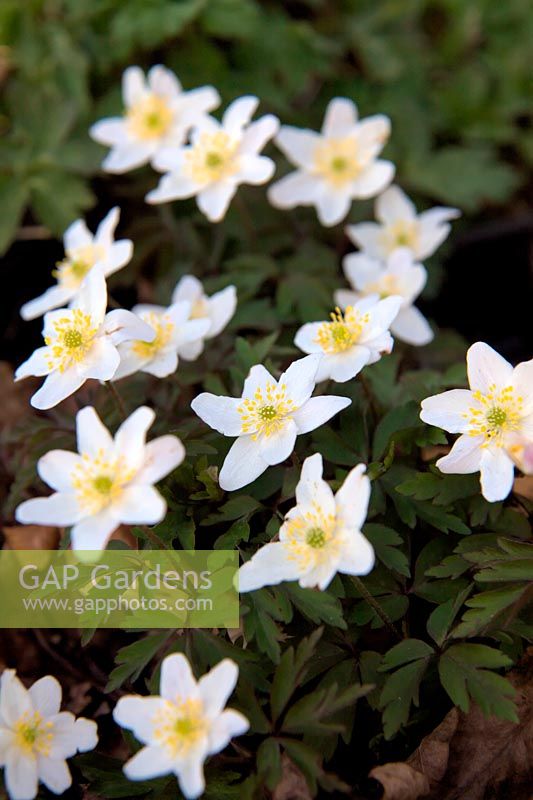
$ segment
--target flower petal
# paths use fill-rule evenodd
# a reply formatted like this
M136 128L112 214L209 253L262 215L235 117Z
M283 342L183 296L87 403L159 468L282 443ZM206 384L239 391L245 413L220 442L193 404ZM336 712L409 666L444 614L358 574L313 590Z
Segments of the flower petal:
M324 186L322 190L315 199L315 204L320 223L326 227L330 227L340 222L345 218L349 211L352 203L352 198L350 192L350 185L340 189L335 187Z
M301 566L299 561L288 557L290 553L282 542L274 542L259 548L249 561L239 568L238 579L239 593L254 591L265 586L277 585L284 581L290 581L298 579L301 574Z
M174 653L164 658L161 666L160 693L163 698L170 701L175 702L179 699L198 698L199 694L197 684L192 672L190 664L186 656L181 653Z
M152 486L146 485L130 485L122 491L120 497L112 506L112 514L124 524L142 524L153 525L161 521L165 516L167 508L166 502L159 492Z
M14 377L15 381L31 376L41 376L48 375L51 371L49 366L50 352L50 348L46 346L37 349L31 356L16 369Z
M470 474L479 471L482 453L481 446L484 440L482 436L471 436L467 434L462 434L455 442L450 452L445 456L436 461L436 465L444 474Z
M275 170L275 164L273 160L265 156L251 155L246 154L241 157L239 169L234 178L240 183L247 183L253 185L260 185L270 180Z
M311 167L314 161L316 147L321 142L321 136L314 131L306 129L301 129L291 126L282 125L274 141L290 162L297 166L301 167L305 170Z
M94 324L99 325L104 319L107 303L107 288L103 270L99 267L93 267L86 276L71 307L80 309L84 313L90 316Z
M12 800L32 800L36 797L38 790L38 785L37 762L35 757L32 752L28 753L19 747L13 747L7 752L6 756L5 771L4 776L6 789L9 796Z
M397 221L410 221L416 218L416 208L414 204L402 190L397 185L391 186L376 199L375 208L375 215L378 220L384 224L389 225Z
M258 440L261 458L269 465L274 465L283 462L293 452L298 432L298 430L292 419L288 419L284 423L280 430L267 437L263 436Z
M203 758L196 758L185 761L178 772L178 780L181 791L188 800L193 800L203 794L205 787L205 780L203 772Z
M141 68L137 66L129 66L124 72L122 78L122 94L125 105L129 107L135 104L143 98L147 90L145 77Z
M189 301L193 304L203 296L203 287L201 282L193 275L184 275L177 284L172 294L171 301L172 304L183 301Z
M144 697L132 695L126 695L119 699L113 711L113 719L120 726L133 732L136 739L143 743L150 743L154 738L154 728L158 726L156 721L159 713L166 707L166 700L160 697L154 696Z
M426 423L443 429L451 433L463 433L469 428L468 415L468 410L473 401L472 392L464 389L453 389L427 398L422 401L420 417Z
M285 209L291 209L299 205L309 205L315 202L319 192L317 179L313 176L298 170L288 174L269 187L267 194L270 204L276 208Z
M488 394L491 385L495 384L498 387L504 387L511 384L513 373L513 366L487 344L483 342L477 342L469 348L467 355L467 368L470 387L473 391L478 390L483 394Z
M294 344L305 353L322 353L322 350L317 340L317 334L319 329L323 324L323 322L311 322L309 323L305 323L297 332L294 339Z
M33 709L31 697L28 691L17 676L15 670L5 669L2 673L0 680L0 716L4 724L9 728L14 728L17 722L22 715L32 713Z
M375 555L373 547L363 534L358 531L354 531L348 535L342 549L342 553L339 563L338 570L344 574L355 575L367 575L373 568L375 561Z
M78 752L87 752L95 748L98 742L98 730L96 722L82 717L75 720L74 729L76 748Z
M59 713L62 697L62 693L61 684L52 676L48 675L39 679L28 689L33 705L34 710L39 712L44 717L48 717Z
M79 506L75 495L62 492L53 494L48 497L34 498L25 501L18 506L15 512L15 516L18 522L25 524L31 524L61 526L71 526L82 518L83 513Z
M338 97L332 99L329 103L327 107L321 131L324 136L329 137L342 138L348 136L352 131L357 122L358 118L357 107L349 98Z
M27 321L32 320L44 314L50 310L65 305L71 300L74 295L74 290L59 286L52 286L40 296L26 303L21 307L20 312L22 319Z
M116 347L109 338L102 336L95 339L83 362L79 366L79 371L83 379L96 379L104 381L111 380L115 374L120 362L120 356Z
M115 205L100 222L96 231L94 239L95 244L98 244L105 248L110 248L114 240L114 234L120 218L120 209Z
M533 359L528 361L519 363L514 370L513 375L513 384L517 396L523 397L522 412L522 416L527 416L533 413Z
M414 306L400 309L399 313L393 321L390 328L395 337L411 345L422 346L427 344L434 339L434 335L430 325L422 313Z
M173 772L173 760L171 755L168 750L155 745L145 747L138 751L123 767L124 773L129 780L148 780L163 776Z
M66 230L63 235L64 248L67 253L68 254L77 249L89 246L93 243L93 236L89 230L84 220L80 219L73 222Z
M140 469L144 461L145 455L146 435L148 430L152 425L155 419L155 412L150 408L146 406L142 406L137 409L121 424L116 433L114 439L114 450L117 457L123 457L129 468L134 469Z
M218 396L211 393L203 392L195 398L191 403L191 408L205 423L225 436L238 436L242 430L242 422L241 417L237 410L241 403L240 399Z
M30 402L33 407L43 411L53 407L74 393L84 384L86 379L78 373L75 368L71 367L62 373L58 371L49 374L41 387L32 397Z
M125 145L129 140L126 123L122 117L110 117L98 121L91 126L89 130L90 137L99 144L110 147L119 147Z
M225 658L213 667L209 672L202 676L198 682L198 689L200 693L203 705L204 713L211 720L218 716L223 710L237 683L239 673L239 669L236 663L229 658Z
M145 372L159 378L164 378L176 372L178 365L178 356L176 351L167 350L157 353L154 357L143 364L140 369Z
M147 82L151 90L159 96L169 100L174 99L182 93L182 87L177 77L173 72L162 65L158 64L151 67L147 75Z
M119 523L114 515L108 510L104 510L98 514L82 519L72 527L70 535L72 548L73 551L97 551L105 549L106 544L113 531L117 528Z
M351 404L350 398L323 395L318 397L312 397L292 415L300 434L306 433L315 429L326 422L342 410Z
M211 320L211 324L208 332L206 338L212 338L218 335L226 326L234 314L237 306L237 294L235 286L231 285L222 290L212 295L209 300L209 315Z
M72 778L69 769L65 760L61 759L54 759L40 755L38 757L38 775L40 779L50 791L57 795L64 793L72 784Z
M338 521L347 528L361 530L367 515L371 489L369 479L366 474L366 468L365 464L359 464L350 471L335 496L336 514Z
M117 345L125 341L132 340L139 340L149 342L154 341L156 335L154 329L136 315L129 311L122 309L116 309L111 311L105 316L104 327L105 334L110 337L113 344Z
M393 179L395 172L395 166L391 162L383 160L376 160L364 170L352 184L352 198L365 199L372 197L382 191Z
M250 728L250 724L248 720L244 715L237 711L232 709L228 709L224 711L213 721L209 731L209 754L214 754L223 750L229 743L232 738L239 736L247 732Z
M219 181L208 186L201 190L197 197L197 203L199 208L211 222L218 222L223 218L236 191L237 187L234 183L230 182Z
M344 274L354 290L361 292L366 291L369 283L373 283L381 277L384 271L382 266L379 260L364 253L351 253L344 258L342 263ZM350 226L351 230L362 226Z
M382 243L382 229L377 223L371 222L365 222L346 226L346 233L352 242L369 256L378 259L383 258L385 254L385 249ZM351 257L351 255L346 257L343 264Z
M296 407L299 407L309 399L315 387L315 379L319 364L322 356L316 354L312 354L296 360L292 362L288 368L280 377L278 383L279 386L285 385L288 398L292 400Z
M326 355L322 358L317 377L319 381L330 379L336 382L343 383L355 377L371 360L371 351L365 346L355 346L344 352L332 355Z
M293 518L309 512L315 512L318 506L323 515L334 517L336 512L334 495L328 483L322 479L322 458L320 454L315 454L305 459L295 492L297 505L288 513L287 518ZM286 528L284 523L280 531L280 541L286 541Z
M181 464L185 457L185 449L179 438L173 435L166 435L154 439L145 446L144 453L144 463L134 478L135 483L150 484L155 484L167 475L171 473L175 468Z
M113 438L93 407L87 406L79 411L76 416L77 447L80 454L85 454L94 459L101 451L106 452L112 448L113 444Z
M256 154L260 152L271 138L276 135L279 129L279 122L278 118L270 114L268 114L253 122L244 130L242 140L239 148L240 152L252 154Z
M268 464L261 457L258 443L253 440L251 436L238 437L227 454L219 476L219 484L225 491L233 491L253 482L268 468Z
M229 105L223 115L222 120L222 125L226 132L231 136L240 136L243 127L248 124L259 104L259 99L251 95L247 95L238 98Z
M150 159L154 152L154 144L137 141L130 141L123 144L122 143L112 149L105 158L102 163L102 168L106 171L113 174L122 174L146 164Z
M490 502L497 502L503 500L508 496L512 489L514 478L514 464L507 453L503 448L493 448L486 448L481 456L480 471L481 491L486 500Z

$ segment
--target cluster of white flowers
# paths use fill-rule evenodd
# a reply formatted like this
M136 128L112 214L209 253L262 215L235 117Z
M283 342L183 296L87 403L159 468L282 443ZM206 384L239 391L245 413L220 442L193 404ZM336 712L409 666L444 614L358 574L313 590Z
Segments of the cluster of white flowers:
M209 114L221 103L217 90L208 86L185 92L173 72L156 65L146 75L136 66L125 71L123 81L124 116L99 121L91 129L92 138L112 148L102 164L106 171L119 174L148 163L164 175L147 197L150 204L195 196L199 209L214 223L222 219L240 184L263 184L273 176L275 164L260 152L272 138L296 169L270 186L269 202L281 209L313 205L323 226L336 225L346 217L354 200L376 196L375 221L347 226L346 233L360 251L346 256L342 265L351 289L337 291L331 319L304 324L295 335L295 345L308 355L292 362L277 379L260 363L251 368L239 398L200 393L190 405L197 415L220 434L235 438L218 476L221 488L231 492L256 480L268 467L285 461L293 452L297 436L316 429L352 403L348 397L313 395L317 383L329 379L343 384L393 349L393 335L411 345L425 345L434 337L428 322L414 304L426 284L427 272L422 263L444 241L458 210L438 207L420 214L393 181L395 165L379 157L390 133L390 121L382 114L359 121L355 103L340 97L329 102L320 133L282 125L271 114L252 121L259 99L244 95L230 104L219 122ZM57 284L21 309L24 320L44 315L44 345L16 370L16 380L32 375L46 378L30 402L38 409L49 409L78 390L86 380L117 381L140 371L163 379L177 370L179 359L196 360L208 340L219 335L235 313L238 298L232 285L209 297L195 276L182 276L166 307L146 304L108 312L106 278L129 263L133 249L131 240L113 241L120 210L113 208L92 235L80 219L64 233L65 257L56 267ZM76 417L78 453L51 450L38 461L38 475L54 490L50 496L26 500L15 510L18 522L70 526L72 547L78 551L103 549L120 523L153 525L165 518L166 503L154 485L182 463L186 450L175 435L145 440L156 414L143 405L123 421L113 438L92 407L81 408ZM114 710L115 722L131 731L143 746L125 766L125 773L132 781L174 774L186 798L197 798L204 790L203 762L249 728L246 717L224 706L236 685L239 668L227 658L196 682L186 657L176 653L163 659L159 697L122 697ZM460 435L450 453L436 463L442 472L468 473L480 471L482 494L490 501L505 499L512 486L515 463L525 472L533 471L533 360L513 367L484 343L472 345L467 356L470 390L455 389L422 401L422 420ZM288 580L324 591L337 572L364 576L374 567L374 550L362 532L371 493L364 463L352 468L335 495L323 477L322 455L317 453L305 459L296 491L296 504L287 514L274 541L260 548L238 572L239 591L247 592ZM0 679L0 766L4 766L7 792L13 800L33 800L40 780L53 792L62 793L72 781L64 759L96 746L96 724L60 711L61 688L49 675L26 690L10 669Z

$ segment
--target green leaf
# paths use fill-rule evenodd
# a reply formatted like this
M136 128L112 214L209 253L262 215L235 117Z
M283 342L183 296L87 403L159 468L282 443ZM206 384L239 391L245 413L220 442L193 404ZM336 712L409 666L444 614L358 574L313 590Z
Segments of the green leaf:
M2 211L0 218L0 254L4 253L14 237L29 197L29 188L21 176L10 176L0 175L0 204Z
M470 609L463 614L462 621L453 631L453 638L466 638L478 635L497 626L502 612L519 601L530 589L531 583L525 585L521 584L479 593L465 602Z
M403 545L403 540L396 531L384 525L373 523L366 523L363 528L363 532L373 546L379 560L386 566L404 576L409 577L410 573L409 563L406 555L398 548L394 545Z
M422 640L416 639L406 639L395 646L386 653L381 664L380 671L388 671L396 667L409 662L421 659L428 658L434 654L433 648Z
M302 588L297 584L292 582L287 584L281 589L287 593L292 604L307 618L312 622L316 624L324 623L337 628L346 629L347 625L343 617L343 612L341 604L339 600L326 590L325 591Z
M383 687L380 698L380 705L383 710L383 729L386 740L392 738L408 720L411 704L418 706L420 684L427 668L428 658L424 657L406 664L389 676Z
M163 632L146 636L118 650L115 660L118 666L111 672L105 692L110 692L120 687L127 680L136 681L143 670L154 657L171 635L170 631Z

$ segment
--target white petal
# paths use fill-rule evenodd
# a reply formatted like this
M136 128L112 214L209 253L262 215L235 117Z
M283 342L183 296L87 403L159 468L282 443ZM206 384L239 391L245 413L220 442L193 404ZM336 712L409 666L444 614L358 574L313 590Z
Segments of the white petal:
M431 327L426 319L420 311L414 306L410 306L400 310L397 316L392 323L390 328L395 337L411 345L422 346L429 343L434 337Z
M69 769L65 760L39 756L38 759L38 770L39 778L49 790L56 794L62 794L72 785L72 778Z
M16 745L16 735L13 731L8 729L4 727L0 727L0 768L4 766L7 753L10 748L14 745Z
M200 356L203 351L204 347L203 338L194 342L190 342L180 345L178 353L180 358L182 358L187 361L194 361Z
M144 461L145 453L146 435L148 430L155 420L155 412L150 408L146 406L142 406L137 409L121 424L114 437L114 448L117 456L122 456L131 469L139 469Z
M315 512L318 506L324 515L335 517L336 511L335 500L331 488L327 482L322 479L322 458L319 453L305 459L295 493L297 504L287 515L288 520L309 512ZM280 531L280 537L281 541L286 541L286 527L285 522Z
M494 384L498 387L505 387L512 382L513 366L508 362L492 348L484 342L477 342L470 347L467 353L467 368L470 387L473 391L478 390L484 394L488 393L490 385Z
M50 310L67 304L75 294L74 290L65 288L60 286L53 286L37 298L24 304L20 310L21 317L26 321L34 319L44 314Z
M10 728L14 728L17 722L22 715L32 713L33 709L30 695L16 674L15 670L5 669L1 675L0 686L0 716L5 724Z
M516 396L520 396L523 398L522 413L524 417L530 415L533 411L533 359L526 362L522 362L515 367L512 380Z
M234 398L217 396L211 393L204 392L197 396L191 403L192 410L207 424L214 429L226 436L237 436L241 433L242 427L242 421L237 409L241 404L241 400Z
M193 275L184 275L177 284L173 292L171 300L172 304L183 301L189 301L193 304L203 296L203 287L200 281Z
M132 695L126 695L119 699L113 711L113 720L122 727L132 731L136 739L143 743L148 743L154 739L154 727L157 727L157 718L161 711L166 706L166 702L163 698L154 696L144 697Z
M165 516L167 508L165 500L154 487L146 485L131 485L122 491L120 497L113 505L112 512L123 524L142 524L153 525L161 521Z
M182 91L181 84L173 72L162 65L154 65L149 71L147 75L147 82L153 92L159 96L168 99L173 99L180 95Z
M268 468L268 464L261 457L258 443L254 441L251 436L244 436L236 439L226 456L225 460L219 475L219 484L225 491L233 491L253 482Z
M134 479L136 483L151 484L155 484L167 475L171 473L175 468L181 464L185 456L185 449L178 437L171 435L166 435L157 438L148 443L144 450L144 462Z
M198 698L199 696L196 679L194 677L188 660L185 655L178 653L174 653L165 657L162 662L161 668L160 691L161 696L167 700L175 702L179 699Z
M249 125L244 132L240 146L240 152L252 154L257 154L264 148L266 144L279 131L279 121L277 117L269 114L262 117Z
M361 346L354 346L350 350L334 355L325 355L322 360L317 377L321 381L330 378L336 382L343 383L355 377L371 360L371 352L367 347Z
M254 365L251 368L244 382L242 398L253 398L257 389L264 391L267 384L276 384L276 380L263 365Z
M32 406L40 410L45 410L53 407L74 393L82 386L86 379L78 373L76 369L71 367L66 370L62 373L58 371L51 373L46 379L41 387L32 397L30 401Z
M155 332L147 323L131 312L123 309L116 309L106 314L104 322L104 332L109 336L114 345L130 340L139 340L149 342L154 341L155 336Z
M182 146L178 147L161 147L154 155L151 161L153 168L161 172L165 172L175 173L175 177L179 178L187 161L186 154L190 152L190 148Z
M103 321L107 305L107 288L104 274L102 269L98 267L93 267L85 278L82 284L75 300L72 304L72 308L78 308L84 313L89 315L95 324L99 325Z
M103 265L105 278L106 277L110 276L129 263L133 255L133 243L129 240L125 239L114 242L111 246L108 257Z
M345 311L348 306L352 306L362 297L355 292L348 290L340 290L336 290L334 294L334 299L335 305Z
M289 558L290 553L284 544L280 542L274 542L259 548L252 558L239 569L238 578L239 592L243 593L256 590L265 586L277 585L284 581L290 581L298 579L301 573L300 562L296 559Z
M315 199L315 203L319 220L322 225L329 227L341 222L349 212L352 202L352 198L350 194L350 185L340 189L333 187L326 186Z
M6 789L8 794L12 800L32 800L36 797L38 789L37 762L32 753L28 755L18 747L9 750L6 756L5 772L4 776Z
M457 439L449 453L445 456L436 461L436 465L444 474L470 474L479 471L482 452L481 447L484 441L482 436L471 436L467 434L463 434Z
M61 493L55 493L48 497L40 498L33 498L22 503L17 508L15 514L17 521L24 524L31 524L61 526L70 526L82 518L82 512L74 494Z
M371 488L369 479L366 474L366 468L364 464L359 464L350 471L335 496L336 511L337 519L347 528L360 530L366 519Z
M388 225L397 221L401 221L412 220L416 218L416 208L413 203L401 189L397 185L392 185L376 199L375 208L375 216L381 222Z
M415 249L417 258L424 260L432 255L449 235L452 227L448 224L444 223L437 226L431 226L427 224L423 227L420 224L420 231L418 244Z
M49 362L50 350L47 346L36 349L28 359L19 366L15 372L15 382L29 376L42 376L50 374Z
M94 239L95 243L100 245L105 248L110 248L114 240L114 234L120 218L120 209L115 205L101 221L96 231Z
M214 754L223 750L229 743L232 738L239 736L247 732L250 726L249 722L244 715L232 709L227 709L213 721L209 731L209 754Z
M305 353L322 353L322 349L317 341L317 333L319 329L324 323L322 322L311 322L303 325L297 332L294 339L295 345Z
M361 292L365 291L368 284L377 281L384 273L383 267L379 260L371 257L363 253L353 253L346 256L343 260L343 270L346 277L354 290ZM351 226L351 229L357 228L362 226Z
M234 690L237 683L239 673L239 669L236 663L229 658L225 658L214 667L198 681L198 687L202 700L204 711L209 720L213 719L221 713Z
M206 338L211 338L218 335L226 326L234 314L237 306L237 294L235 286L231 285L223 290L212 295L209 301L209 315L211 320L211 324Z
M248 124L259 104L259 98L250 95L238 98L229 105L223 115L222 120L222 124L227 133L231 136L239 136L243 127Z
M98 742L98 730L96 722L82 717L75 720L74 730L76 747L78 752L87 752L95 748Z
M145 372L160 378L164 378L176 372L178 365L178 356L176 351L158 352L154 357L154 358L144 363L140 369Z
M298 407L309 399L315 387L315 377L322 357L316 354L312 354L300 359L293 361L285 372L280 377L278 382L279 386L285 385L288 398Z
M112 377L112 381L116 381L142 370L148 359L141 357L133 348L131 342L127 342L118 346L117 348L120 358L120 363Z
M420 417L426 423L442 428L451 433L462 433L469 428L468 415L468 410L473 403L472 392L464 389L453 389L442 393L428 397L422 401Z
M481 488L484 498L490 502L497 502L503 500L508 496L512 489L514 478L514 464L506 452L503 448L493 448L486 448L481 456L480 471Z
M339 412L351 404L350 398L323 395L318 397L312 397L292 415L300 434L306 433L315 429L326 422Z
M358 149L363 158L374 158L382 149L390 135L391 124L388 116L382 114L378 114L366 118L360 121L357 126Z
M181 768L178 774L178 779L180 788L184 796L189 800L193 800L203 794L205 787L205 781L203 773L203 759L196 758L186 761Z
M201 185L189 178L181 176L177 174L170 173L162 177L157 187L146 195L146 201L151 204L163 203L177 199L183 199L191 197L195 195L202 189Z
M400 296L394 295L385 298L367 308L367 312L370 318L368 324L364 327L360 341L365 344L371 342L371 340L388 330L391 324L399 312L402 301ZM356 308L360 307L359 302Z
M290 209L300 205L309 205L314 203L319 193L319 183L315 177L304 172L298 170L288 174L269 187L267 194L270 204L276 208L285 209Z
M94 458L102 451L106 452L112 448L113 444L113 440L108 430L100 419L97 413L93 407L87 406L79 411L76 416L77 446L80 454L87 454L90 458Z
M339 572L352 575L367 575L373 568L375 561L375 554L372 546L363 534L358 531L354 531L348 535L342 549L342 553L339 564Z
M66 230L63 236L64 247L66 252L69 253L79 248L83 248L89 246L93 243L93 236L89 230L84 220L80 219L72 223Z
M154 153L155 144L136 141L131 141L114 147L107 155L102 163L102 168L106 171L113 174L121 174L137 168L148 162Z
M70 535L71 539L72 551L79 551L92 550L96 551L105 549L106 544L113 531L117 528L119 523L116 518L109 510L105 509L104 511L90 517L86 517L72 527Z
M298 432L296 425L291 419L287 419L279 431L267 437L265 436L260 437L259 441L261 458L269 465L274 465L283 462L293 452Z
M308 572L301 576L299 580L299 585L303 588L317 588L322 591L326 589L333 579L337 571L337 563L330 560L329 560L319 563Z
M275 163L269 158L265 156L247 155L243 155L240 160L239 170L234 177L240 183L246 183L254 185L260 185L270 180L275 170Z
M357 109L356 105L349 99L338 97L331 100L327 107L322 128L322 134L327 137L343 138L352 133L358 118Z
M120 356L115 346L111 340L104 335L95 339L89 351L86 353L84 361L79 364L78 369L80 374L83 379L95 379L105 381L112 379L120 363Z
M103 119L93 124L89 130L89 134L93 140L105 146L112 147L119 147L125 145L129 140L127 129L127 125L124 119L120 117L112 117Z
M173 761L169 751L158 746L149 746L143 748L134 755L124 766L124 773L129 780L148 780L163 776L173 772Z
M380 192L392 181L395 171L395 167L391 162L383 160L377 160L367 167L351 185L352 197L359 199L366 199L372 197Z
M182 126L188 127L195 124L203 118L207 113L212 111L220 105L221 99L217 90L212 86L207 85L186 92L181 95L179 121Z
M385 249L382 243L382 230L380 226L373 222L367 222L346 226L346 232L352 242L368 255L374 258L383 258L385 254ZM347 255L345 262L352 257Z
M235 184L231 182L220 181L212 184L201 190L197 197L197 203L199 208L211 222L218 222L223 218L235 193L237 188Z
M61 685L53 676L47 675L36 681L28 690L35 710L39 712L44 717L48 717L57 714L60 710L62 695Z
M124 72L122 78L122 94L125 105L129 107L135 104L143 98L147 90L145 77L143 72L140 67L134 66L129 66Z
M290 162L307 170L313 164L317 145L321 142L321 136L317 133L313 131L305 129L301 129L291 126L282 126L275 140L277 145L282 151Z

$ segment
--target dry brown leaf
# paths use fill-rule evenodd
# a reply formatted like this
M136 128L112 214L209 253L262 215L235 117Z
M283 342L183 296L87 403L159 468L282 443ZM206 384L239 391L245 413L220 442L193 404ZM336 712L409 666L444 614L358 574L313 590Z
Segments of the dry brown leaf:
M427 462L432 461L438 457L446 455L451 451L451 447L447 445L429 445L421 448L420 453L422 461Z
M29 403L29 399L39 384L39 379L35 379L31 378L27 381L14 383L13 370L10 364L4 361L0 361L0 382L2 386L2 403L0 415L0 429L9 428L13 427L25 417L30 415L33 411ZM1 60L0 62L0 72L1 70Z
M282 769L282 776L272 795L272 800L311 800L312 796L309 789L307 782L303 774L288 756L284 754L281 759Z
M19 525L17 526L6 526L2 528L5 538L5 548L13 550L56 550L60 539L60 529L56 527L33 525Z
M121 525L111 534L110 540L117 540L125 542L130 548L134 549L138 549L138 542L134 535L132 534L131 530L131 526L127 525Z
M513 491L521 496L533 501L533 475L527 475L529 476L518 477L514 479L513 487Z
M431 734L423 739L419 747L405 763L390 763L373 769L369 775L380 782L385 790L382 800L495 800L530 800L532 796L533 776L533 648L530 648L519 664L508 676L517 691L515 699L520 720L517 724L492 717L486 718L474 703L467 715L454 708Z

